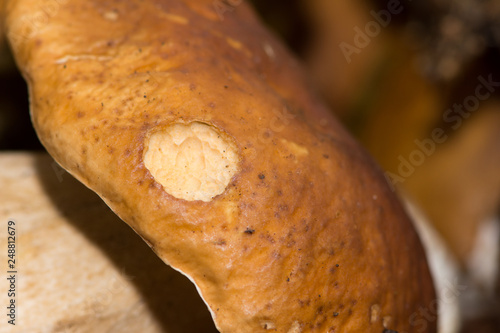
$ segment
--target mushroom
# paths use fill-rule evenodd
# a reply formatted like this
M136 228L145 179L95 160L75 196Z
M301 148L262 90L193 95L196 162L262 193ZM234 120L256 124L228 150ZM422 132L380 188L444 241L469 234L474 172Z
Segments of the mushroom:
M40 0L7 1L6 28L18 65L29 85L32 119L40 140L59 164L96 193L169 265L191 279L205 302L220 332L436 332L436 323L420 311L434 304L434 289L423 249L409 218L374 162L340 125L313 92L297 60L266 30L246 3L234 3L223 12L212 0L157 0L106 2L95 0L58 2L45 20L25 38L14 39L26 30L25 23L36 13Z

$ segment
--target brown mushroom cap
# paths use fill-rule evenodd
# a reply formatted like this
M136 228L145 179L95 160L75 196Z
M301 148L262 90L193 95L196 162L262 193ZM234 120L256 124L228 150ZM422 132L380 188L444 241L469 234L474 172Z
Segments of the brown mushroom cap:
M421 310L433 305L434 291L423 250L407 216L371 159L342 128L310 90L298 63L255 18L248 6L239 2L154 0L113 2L93 0L61 2L43 25L26 35L25 24L38 8L39 0L15 0L7 3L8 33L18 64L29 84L33 121L42 143L61 165L95 192L152 247L161 259L193 280L221 332L382 332L387 329L402 332L435 332L435 321L424 318ZM183 165L186 169L184 182L168 176L179 173ZM162 164L173 173L162 173Z

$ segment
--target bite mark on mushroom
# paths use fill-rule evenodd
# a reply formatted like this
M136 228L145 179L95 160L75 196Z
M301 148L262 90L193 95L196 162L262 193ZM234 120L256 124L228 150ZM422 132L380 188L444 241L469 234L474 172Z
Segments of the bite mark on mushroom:
M207 202L212 201L214 197L223 193L234 175L238 172L239 155L236 145L230 137L213 126L199 122L192 122L187 124L176 123L152 132L147 139L145 152L143 157L145 165L157 182L162 185L164 190L174 197L190 201L199 200Z

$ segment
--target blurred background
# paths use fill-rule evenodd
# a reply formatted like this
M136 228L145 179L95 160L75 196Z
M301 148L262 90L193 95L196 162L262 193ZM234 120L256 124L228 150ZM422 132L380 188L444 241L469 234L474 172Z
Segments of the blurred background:
M500 200L500 0L355 0L343 1L321 0L252 0L253 4L265 23L280 36L303 63L317 92L385 170L388 181L397 191L410 198L422 211L445 241L458 262L462 272L475 291L471 301L461 300L465 322L461 332L500 332L500 285L496 270L499 260L498 252ZM0 37L0 150L43 150L30 124L27 88L15 65L6 42Z

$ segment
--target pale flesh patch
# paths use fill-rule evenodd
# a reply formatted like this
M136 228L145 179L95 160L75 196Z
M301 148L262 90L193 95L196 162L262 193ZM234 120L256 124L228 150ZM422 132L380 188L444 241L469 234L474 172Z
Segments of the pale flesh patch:
M144 156L144 163L156 181L161 184L166 192L177 198L190 201L199 200L209 202L216 196L224 192L232 177L237 173L239 157L237 148L232 139L212 126L199 122L194 122L187 124L175 123L152 133L149 137L149 141L146 145Z
M372 306L371 307L371 311L370 322L373 324L379 321L381 312L381 308L380 305L376 304Z

